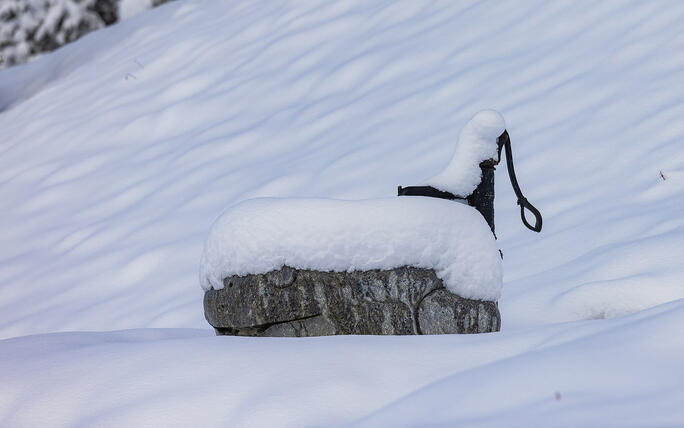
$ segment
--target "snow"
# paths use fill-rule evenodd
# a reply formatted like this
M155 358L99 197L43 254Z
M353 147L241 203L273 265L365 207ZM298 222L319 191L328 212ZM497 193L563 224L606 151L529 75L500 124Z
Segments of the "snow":
M272 338L216 337L208 330L149 329L108 332L72 332L14 338L0 341L0 360L5 367L0 392L0 420L3 426L112 426L295 427L308 426L399 427L449 426L514 427L570 427L679 426L683 419L684 340L680 332L684 316L683 300L621 318L597 321L583 321L481 335L407 336L345 336L292 339Z
M119 19L122 20L128 19L143 12L148 9L153 8L153 0L119 0Z
M492 110L484 110L477 113L464 127L461 131L454 155L451 161L442 172L427 181L427 184L440 190L450 192L455 195L466 197L470 195L481 181L481 170L479 166L481 162L491 159L498 160L497 145L498 138L505 129L505 121L499 112Z
M355 201L324 199L287 199L265 198L247 200L232 207L222 214L212 227L204 247L200 267L200 284L204 290L223 288L223 279L229 276L266 273L287 266L295 268L323 271L345 271L383 269L410 266L433 269L449 290L465 298L494 301L500 297L502 280L501 259L489 226L475 209L462 203L428 197L396 197L391 198Z
M0 272L0 414L0 426L225 425L270 426L390 425L571 426L683 426L681 325L684 320L684 155L681 138L684 133L683 2L403 2L400 7L378 0L359 2L210 2L178 0L90 34L28 64L0 71ZM255 197L365 199L394 197L397 185L423 184L449 164L461 128L482 108L494 108L505 116L521 188L544 216L544 232L535 235L524 228L503 167L496 172L497 245L503 250L502 332L480 336L438 337L342 337L290 340L215 337L203 317L197 264L212 223L224 208Z

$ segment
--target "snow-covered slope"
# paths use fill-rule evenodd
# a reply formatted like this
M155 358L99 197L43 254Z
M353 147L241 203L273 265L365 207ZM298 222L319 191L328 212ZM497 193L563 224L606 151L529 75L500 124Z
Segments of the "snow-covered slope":
M628 421L682 422L684 418L667 400L684 400L684 393L665 380L683 378L670 361L684 356L674 325L684 319L684 153L681 137L684 132L684 39L682 2L439 2L329 1L215 2L183 0L150 11L90 35L32 63L0 71L0 247L0 338L64 331L165 327L206 329L197 278L200 253L211 224L226 206L257 196L359 199L394 196L397 186L422 184L449 164L459 130L476 111L491 107L503 113L513 146L519 182L527 196L545 215L541 236L523 229L503 166L497 174L497 233L504 256L504 286L500 304L503 332L485 337L431 338L327 338L301 342L193 337L206 332L152 332L138 345L116 338L138 333L46 335L1 341L0 368L14 383L0 382L0 421L36 423L49 414L24 411L28 396L38 406L83 409L98 395L100 409L86 420L65 412L64 423L96 424L112 421L124 401L132 418L147 404L157 416L195 393L212 394L190 381L197 363L172 373L163 398L135 402L132 397L145 388L100 389L94 370L126 357L110 381L132 382L155 361L170 370L184 367L185 349L208 346L213 376L237 356L229 348L245 343L250 353L276 356L282 349L308 349L333 367L323 372L310 359L287 367L299 375L248 387L249 395L226 395L230 407L208 414L210 421L246 420L260 410L263 394L271 398L264 417L276 421L285 411L277 399L313 387L365 391L325 405L336 412L329 423L353 421L388 404L377 420L404 414L411 406L389 403L405 394L436 423L461 416L431 411L428 401L477 384L482 395L518 389L532 377L589 370L594 376L574 380L579 399L562 412L579 411L569 425L630 409L637 403L648 408ZM385 345L406 362L388 365L385 380L403 372L413 380L400 389L375 381L334 355L347 343L361 343L381 354L367 364L383 366ZM552 390L563 382L550 382L525 404L504 393L484 407L502 418L531 414L550 420L558 413ZM443 370L427 375L413 349L435 342L444 356ZM563 333L572 338L557 353L533 350ZM468 368L491 361L488 354L518 356L478 370ZM339 384L321 382L321 374L339 370ZM91 337L103 338L103 352L84 347ZM59 348L75 359L67 364L52 359ZM602 357L589 361L579 359L598 346ZM95 380L79 389L72 379L81 375ZM415 390L440 378L445 380L430 389ZM505 373L519 369L525 376L515 378ZM231 384L230 373L214 381ZM479 342L488 342L485 352L476 352ZM585 321L630 314L617 320ZM77 364L87 353L92 364ZM459 366L456 354L472 363ZM473 403L455 400L455 409ZM160 345L158 335L174 339ZM536 345L520 345L524 336ZM312 416L312 425L327 422ZM70 395L59 386L72 385Z

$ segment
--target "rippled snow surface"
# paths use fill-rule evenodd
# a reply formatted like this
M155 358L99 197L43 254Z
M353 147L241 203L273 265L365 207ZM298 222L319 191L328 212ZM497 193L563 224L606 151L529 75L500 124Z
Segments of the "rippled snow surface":
M219 2L178 0L87 36L34 62L0 72L0 246L0 338L55 332L164 327L206 329L196 275L203 242L213 221L225 207L252 197L327 197L345 199L392 197L398 185L420 185L448 165L459 130L476 111L493 107L505 116L522 189L545 216L541 235L524 230L503 166L497 171L496 206L498 244L503 252L502 333L483 336L427 338L326 338L301 341L211 338L209 330L145 330L141 332L48 334L0 341L0 426L50 425L184 424L188 419L209 426L234 421L259 425L338 425L372 415L367 425L485 424L566 426L682 425L684 347L678 328L684 320L684 54L684 2L449 2L325 1Z

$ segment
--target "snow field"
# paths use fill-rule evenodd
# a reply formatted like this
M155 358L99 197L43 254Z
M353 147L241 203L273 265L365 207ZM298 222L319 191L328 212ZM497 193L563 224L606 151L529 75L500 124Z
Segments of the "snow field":
M519 224L518 209L504 171L497 172L496 221L500 248L504 251L503 328L621 315L684 297L681 239L684 161L678 138L684 131L679 119L684 113L678 85L682 78L684 42L675 24L684 14L680 3L614 5L532 3L521 9L512 5L456 5L412 3L393 8L383 2L301 4L278 1L266 9L240 2L223 5L186 1L165 5L90 35L34 63L2 71L0 105L14 105L0 114L2 223L6 224L0 248L0 287L3 305L0 337L53 331L147 327L205 327L196 280L202 245L215 218L227 205L259 196L361 199L395 196L396 186L421 184L449 165L460 130L475 112L490 106L506 115L521 188L545 216L544 235L531 234ZM601 299L593 298L596 283L604 290Z
M0 334L0 426L33 425L74 426L225 424L301 426L358 424L520 426L681 426L683 345L678 330L684 316L684 155L681 138L684 132L683 2L431 2L338 1L209 2L182 0L151 10L85 37L31 63L0 71ZM394 197L397 185L421 185L448 166L460 131L475 112L491 107L505 115L522 190L545 216L542 235L524 229L503 167L496 175L496 244L503 250L502 333L467 337L345 337L276 341L213 337L203 317L197 274L203 241L223 208L254 197L362 199ZM90 333L86 332L142 328L150 330Z
M0 390L0 423L4 426L204 426L208 427L325 426L390 426L413 427L436 426L526 426L571 427L678 426L684 418L682 405L684 369L681 363L684 343L678 331L684 317L684 305L679 301L618 319L568 323L483 335L400 336L345 336L291 339L273 338L215 337L207 330L149 329L108 332L77 332L21 337L0 341L3 365L13 368L5 372Z

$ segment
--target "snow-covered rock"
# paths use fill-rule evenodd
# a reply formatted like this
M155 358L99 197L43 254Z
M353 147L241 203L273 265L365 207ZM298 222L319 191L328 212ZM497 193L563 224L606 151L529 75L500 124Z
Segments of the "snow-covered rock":
M200 266L200 283L205 292L204 305L206 318L219 334L259 336L310 336L340 334L480 333L500 330L500 315L495 302L500 297L502 280L501 259L484 220L474 208L460 202L417 196L399 198L358 201L323 199L276 199L248 200L229 209L214 224L204 248ZM453 159L445 171L434 180L440 188L467 197L481 180L480 162L496 157L498 137L505 128L502 115L492 110L478 112L464 127Z
M475 209L460 202L419 196L398 198L352 201L326 199L264 199L248 200L229 209L214 224L205 245L200 267L200 284L206 292L204 300L205 316L219 334L259 336L308 336L342 334L482 333L500 330L500 315L495 302L500 296L502 280L501 260L484 218ZM464 127L453 161L437 179L441 189L468 196L481 180L480 163L497 155L497 138L505 128L502 115L492 110L478 112Z
M393 268L409 266L433 269L451 292L469 299L496 301L500 297L502 282L501 259L493 236L486 222L475 209L459 202L423 197L398 197L393 198L353 201L325 199L289 199L263 198L244 201L226 210L213 225L206 242L200 264L200 284L204 290L224 288L223 279L229 276L266 273L288 266L298 269L325 271L350 271Z

